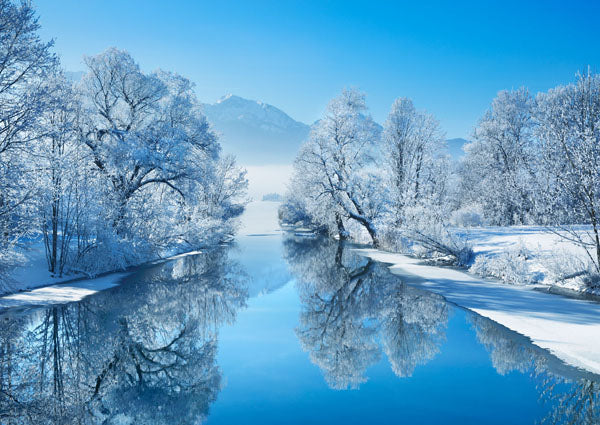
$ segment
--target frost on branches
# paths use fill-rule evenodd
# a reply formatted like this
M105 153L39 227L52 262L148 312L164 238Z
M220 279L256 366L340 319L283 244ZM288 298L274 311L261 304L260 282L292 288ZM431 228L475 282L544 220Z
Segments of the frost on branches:
M200 108L189 81L178 75L162 71L145 74L126 52L110 49L100 55L86 59L89 70L83 81L82 94L84 114L80 130L80 136L90 162L93 166L95 187L98 192L100 221L91 225L100 231L92 233L78 259L87 270L98 252L122 253L116 257L122 264L107 265L101 268L119 267L171 250L191 249L222 240L233 232L233 220L244 210L241 202L246 183L243 171L237 168L231 158L221 158L219 144Z
M50 274L57 277L70 272L93 274L125 267L168 254L215 244L230 238L245 204L246 177L232 157L222 156L219 142L202 112L190 81L176 74L163 71L144 73L127 52L112 48L96 56L86 58L87 74L76 86L63 75L56 58L50 51L51 43L42 43L37 34L39 26L30 4L2 1L0 7L0 129L0 291L10 290L9 270L28 246L39 241L44 247Z
M286 223L299 224L325 231L342 239L350 236L361 241L367 234L372 245L395 249L402 247L404 241L410 241L462 264L470 258L470 248L448 231L449 202L448 187L449 163L444 151L444 135L437 122L431 115L416 110L410 99L399 98L394 103L383 131L367 116L364 95L352 90L347 90L331 101L324 117L314 125L309 139L301 149L297 157L288 195L280 210L280 219Z

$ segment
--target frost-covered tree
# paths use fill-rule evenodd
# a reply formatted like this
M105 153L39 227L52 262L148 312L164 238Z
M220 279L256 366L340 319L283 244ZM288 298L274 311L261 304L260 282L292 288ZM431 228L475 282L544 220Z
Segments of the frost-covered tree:
M541 146L541 156L540 161L543 165L542 184L540 192L543 196L544 213L547 223L563 225L571 223L588 224L591 230L587 232L570 226L561 226L562 235L584 247L597 271L600 272L600 75L589 73L579 75L575 83L559 87L538 95L536 111L536 135Z
M399 226L403 221L404 208L416 205L424 199L431 200L442 197L445 192L445 186L447 175L447 168L443 156L445 138L438 123L432 115L416 110L411 100L406 98L398 98L394 102L384 127L383 148L384 157L387 163L387 179L390 189L391 210L394 225Z
M466 156L462 164L462 203L483 203L485 215L490 223L498 225L523 224L533 220L534 208L532 197L532 187L535 171L535 150L532 135L533 122L532 117L533 101L527 89L523 88L513 91L501 91L493 101L491 107L480 120L474 132L475 141L465 146Z
M40 115L47 107L44 79L57 65L56 57L50 50L52 43L42 41L38 35L39 23L30 2L15 2L8 0L0 0L0 257L1 269L14 255L10 250L23 234L31 229L30 202L34 194L31 165L28 158L32 144L38 135L35 129Z
M391 249L402 248L406 240L417 243L431 253L443 255L462 265L470 262L471 250L466 243L448 230L448 159L444 152L444 136L437 121L427 113L416 111L411 101L403 98L396 100L385 125L383 143L377 127L364 113L364 96L358 92L346 91L330 103L327 113L314 127L308 142L302 146L296 160L287 198L280 210L280 218L289 223L301 222L314 228L327 230L342 239L348 236L359 237L361 228L369 234L375 248L382 244Z
M117 264L104 264L104 268L121 267L169 248L194 247L213 241L216 234L231 234L231 220L243 211L242 196L246 186L245 175L230 158L219 158L220 146L205 117L195 96L192 83L179 75L161 71L148 74L143 72L128 53L112 48L96 56L85 58L89 71L83 81L82 96L84 107L80 138L86 146L97 174L102 193L100 210L102 219L94 237L89 242L88 257L100 249L104 252L111 252L111 257L117 260Z
M443 256L460 265L470 262L471 250L466 242L452 233L449 228L449 219L451 202L449 182L450 170L448 158L445 152L445 136L436 119L426 112L417 111L410 99L398 98L394 103L384 126L382 156L385 162L383 185L378 191L388 199L388 205L381 225L385 245L391 249L405 250L410 248L412 252L425 253L429 256Z
M95 165L106 176L115 205L113 221L118 233L127 230L125 221L129 201L148 187L164 186L184 199L185 195L179 186L185 179L193 177L190 165L185 162L187 155L193 155L199 151L209 159L214 159L219 151L214 134L210 132L205 118L195 108L190 82L181 77L165 73L144 74L128 53L112 48L97 56L86 58L89 71L84 80L84 94L88 102L88 117L84 130L84 140L92 154Z
M365 95L354 90L345 90L330 102L324 117L313 126L309 139L302 147L295 162L295 174L290 191L297 197L301 198L308 213L318 224L337 229L341 237L347 235L346 221L357 224L367 232L375 246L379 245L379 240L376 221L383 211L382 205L377 196L381 194L378 176L373 168L373 154L380 138L379 129L370 117L366 114Z
M426 112L417 111L410 99L398 98L393 104L384 126L383 149L383 157L385 161L385 186L389 188L389 205L384 222L385 244L391 249L402 249L408 239L427 245L428 249L438 250L442 248L448 252L456 252L441 239L449 240L446 229L449 212L448 187L448 178L450 174L448 159L445 153L445 137L436 119Z
M35 181L36 191L35 202L45 246L49 272L58 275L62 274L68 262L72 262L76 253L74 241L78 234L78 227L89 220L86 210L90 208L89 199L93 194L95 187L90 183L88 155L79 140L78 126L80 115L80 104L77 94L68 80L61 73L48 78L46 85L49 94L48 99L49 108L40 117L38 128L40 135L33 148L33 156L35 164Z

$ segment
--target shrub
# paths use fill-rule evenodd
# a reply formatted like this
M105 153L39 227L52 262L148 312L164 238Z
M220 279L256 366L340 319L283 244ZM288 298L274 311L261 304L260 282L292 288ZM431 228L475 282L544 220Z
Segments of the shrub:
M457 210L453 211L450 217L450 224L454 226L467 227L479 227L485 224L484 220L484 216L483 207L479 204L470 204L462 207Z
M424 206L413 207L409 210L402 228L403 237L414 242L413 251L418 255L433 258L445 257L451 263L461 267L466 267L471 263L473 256L473 252L472 247L466 238L451 231L449 224L444 220L443 215L436 213L434 208L428 208Z
M527 261L530 257L530 253L520 242L516 247L508 249L496 255L491 256L481 255L476 257L474 263L470 269L471 272L483 277L491 277L499 279L508 284L519 285L525 285L531 283L535 280L529 269L529 265Z

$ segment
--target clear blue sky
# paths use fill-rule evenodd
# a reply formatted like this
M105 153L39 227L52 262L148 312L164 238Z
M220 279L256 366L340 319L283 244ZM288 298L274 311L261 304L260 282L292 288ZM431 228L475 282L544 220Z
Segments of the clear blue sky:
M469 137L474 125L499 90L527 86L535 92L572 80L576 72L589 66L600 73L600 1L510 1L434 2L419 0L409 2L345 1L246 1L74 0L38 0L36 4L44 38L54 38L65 68L72 71L83 70L82 56L95 54L112 45L129 51L145 70L161 68L182 74L196 83L197 93L203 101L212 102L228 92L278 106L296 119L309 123L317 119L328 101L344 87L357 87L366 92L372 116L383 122L394 98L400 96L411 97L419 109L427 109L438 117L449 137Z

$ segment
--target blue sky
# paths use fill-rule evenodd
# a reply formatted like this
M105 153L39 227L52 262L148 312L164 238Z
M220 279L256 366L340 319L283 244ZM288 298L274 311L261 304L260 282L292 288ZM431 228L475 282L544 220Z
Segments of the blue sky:
M409 2L343 1L231 1L38 0L36 4L44 38L54 38L65 68L72 71L83 70L82 57L98 53L112 45L129 51L145 70L160 68L180 73L195 82L198 95L203 101L212 102L228 92L278 106L296 119L310 123L320 116L328 100L345 87L357 87L366 92L370 110L376 120L383 121L394 98L401 96L412 98L417 107L435 113L449 137L469 137L476 122L499 90L526 86L535 92L571 81L577 71L590 67L600 73L600 1L512 1L434 2L421 0Z

